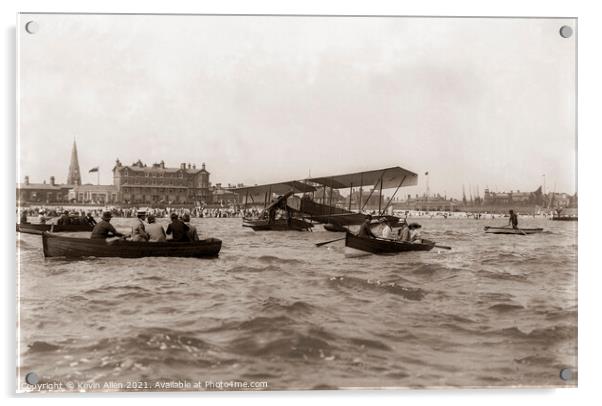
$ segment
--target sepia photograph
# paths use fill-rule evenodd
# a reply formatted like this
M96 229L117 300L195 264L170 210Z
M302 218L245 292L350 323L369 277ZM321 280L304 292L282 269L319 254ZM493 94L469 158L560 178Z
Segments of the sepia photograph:
M120 392L168 392L479 388L575 388L578 382L578 345L577 18L364 16L20 13L17 17L16 251L17 285L16 393Z

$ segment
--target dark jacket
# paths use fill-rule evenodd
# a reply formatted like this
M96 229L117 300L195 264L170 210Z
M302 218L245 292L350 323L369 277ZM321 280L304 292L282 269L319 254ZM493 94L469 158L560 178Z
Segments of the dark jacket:
M365 237L376 238L376 236L372 233L369 222L363 222L361 226L359 231L358 234L359 237Z
M516 214L517 213L513 213L509 215L511 216L510 217L509 222L515 230L517 228L518 224L518 218Z
M66 225L71 224L71 220L69 216L70 215L62 214L57 221L57 224L60 225Z
M172 241L177 242L189 242L190 240L188 236L189 227L184 223L178 219L174 219L167 227L166 234L171 234L173 238Z
M117 232L113 226L107 220L102 220L94 226L92 233L90 238L95 239L104 239L108 237L123 236L123 234Z

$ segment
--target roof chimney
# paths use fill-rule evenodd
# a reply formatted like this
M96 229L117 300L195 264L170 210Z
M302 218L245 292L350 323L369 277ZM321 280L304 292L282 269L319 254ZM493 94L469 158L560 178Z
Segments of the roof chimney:
M188 169L191 169L192 167L191 163L188 163Z
M202 166L202 170L205 170L205 164L203 161Z
M182 169L186 169L186 163L181 163L180 168Z
M50 184L53 186L55 186L55 178L56 177L52 176L50 178Z
M192 167L194 169L196 169L196 164L193 164Z
M30 176L25 176L25 185L29 185L30 184L29 177Z

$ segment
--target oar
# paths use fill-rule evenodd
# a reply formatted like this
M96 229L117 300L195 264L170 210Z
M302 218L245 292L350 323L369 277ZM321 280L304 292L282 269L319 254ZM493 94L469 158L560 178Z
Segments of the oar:
M315 247L318 247L335 242L340 241L345 239L347 237L344 237L333 240L319 243L314 244L317 246Z
M523 235L527 235L527 233L526 233L522 230L518 228L516 229L519 230L522 234Z
M437 245L433 245L435 246L433 247L440 248L448 250L452 250L452 247L448 246Z
M118 237L120 236L109 237L104 240L109 244L111 244L117 241L126 239L127 238L131 237L131 235L129 236L124 236Z

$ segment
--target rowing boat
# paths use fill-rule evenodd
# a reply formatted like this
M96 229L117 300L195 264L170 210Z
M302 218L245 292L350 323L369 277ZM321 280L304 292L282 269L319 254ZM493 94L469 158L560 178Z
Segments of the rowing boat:
M578 217L576 216L555 216L551 218L551 220L556 221L578 221Z
M309 222L295 218L291 218L290 222L285 219L276 219L270 223L269 220L265 219L243 218L243 227L248 227L256 231L284 231L288 230L303 231L311 230L314 225Z
M27 223L23 224L16 224L16 232L30 233L37 234L47 231L58 232L76 232L91 231L93 230L93 226L89 224L68 224L64 225L42 224L31 224Z
M335 232L344 232L348 231L347 227L345 227L337 223L327 223L323 225L323 226L326 231Z
M431 241L423 240L423 243L416 243L396 241L379 238L360 237L348 232L347 231L345 241L345 246L351 248L376 254L393 253L412 251L429 251L434 248L435 244Z
M540 233L543 232L543 228L523 228L515 229L507 227L497 227L485 226L484 229L486 233L499 234L511 234L520 235Z
M44 232L42 236L44 257L67 257L71 258L92 257L113 257L130 258L153 257L192 257L196 258L211 257L217 257L221 248L222 240L211 238L193 242L137 242L118 239L114 240L78 238L61 236L52 233Z

